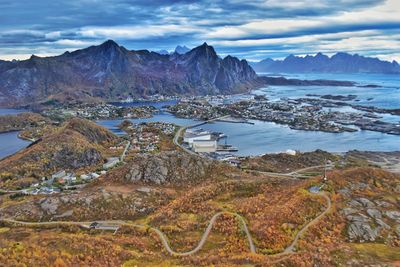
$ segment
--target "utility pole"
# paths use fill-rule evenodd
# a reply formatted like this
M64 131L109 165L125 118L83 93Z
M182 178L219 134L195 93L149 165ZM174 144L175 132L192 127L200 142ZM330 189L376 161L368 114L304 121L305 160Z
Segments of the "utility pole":
M324 160L324 172L323 181L326 182L328 178L327 177L327 171L326 173L327 169L326 158Z

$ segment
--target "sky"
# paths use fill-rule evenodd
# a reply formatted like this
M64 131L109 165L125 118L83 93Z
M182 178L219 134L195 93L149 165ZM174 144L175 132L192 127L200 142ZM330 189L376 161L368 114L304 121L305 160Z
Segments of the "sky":
M400 62L400 0L254 0L250 1L236 0L160 0L15 0L0 0L0 59L27 59L33 54L40 56L51 56L101 43L110 38L130 50L146 49L155 51L160 50L172 50L178 45L185 45L192 48L206 42L214 47L222 57L228 54L253 61L269 58L280 59L292 54L301 56L321 52L331 55L337 52L346 52L375 57L386 60L396 60Z

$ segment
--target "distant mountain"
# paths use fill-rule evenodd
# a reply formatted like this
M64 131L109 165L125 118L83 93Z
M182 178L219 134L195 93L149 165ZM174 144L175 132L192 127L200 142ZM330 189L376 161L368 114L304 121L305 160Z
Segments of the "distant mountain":
M157 50L159 51L154 51L157 53L163 55L167 55L170 53L166 50Z
M175 49L175 53L182 54L184 54L190 51L190 49L184 45L185 46L182 46L178 45Z
M376 58L364 57L357 54L338 53L330 57L327 56L321 53L319 53L314 56L299 57L291 55L283 60L277 60L267 59L254 63L250 63L256 72L286 72L290 73L294 72L299 73L308 73L312 72L327 73L400 73L400 66L396 61L390 62L386 61L382 61Z
M245 60L240 60L234 57L228 56L222 59L218 56L213 48L205 43L184 54L175 53L171 55L163 55L145 50L131 51L110 40L98 46L93 46L72 52L66 52L59 56L42 58L33 55L30 59L22 61L0 61L0 106L9 106L30 105L36 103L49 103L83 101L116 100L139 96L147 96L156 94L171 95L188 95L227 94L243 92L260 85L260 81L254 71Z

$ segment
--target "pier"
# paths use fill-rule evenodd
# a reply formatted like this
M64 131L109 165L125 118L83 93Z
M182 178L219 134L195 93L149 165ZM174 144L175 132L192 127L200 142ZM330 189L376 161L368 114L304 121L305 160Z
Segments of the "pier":
M196 153L193 151L185 147L181 144L179 142L179 138L182 137L182 133L188 129L189 129L201 126L206 124L210 122L217 121L225 118L230 116L228 115L220 117L219 117L200 122L192 125L187 126L183 126L180 128L179 128L174 137L173 142L176 145L186 152L190 154L202 157L204 157L203 155Z

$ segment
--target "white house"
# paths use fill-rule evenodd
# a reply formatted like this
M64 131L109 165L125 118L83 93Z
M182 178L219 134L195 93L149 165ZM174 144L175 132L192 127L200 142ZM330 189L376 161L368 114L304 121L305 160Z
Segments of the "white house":
M288 149L287 151L286 149L286 154L294 156L296 155L296 151L294 150Z
M100 175L94 172L90 173L90 176L94 179L96 179L100 177Z
M107 163L103 164L103 169L106 170L107 170L114 167L120 162L119 158L115 157L112 157L107 159Z
M84 174L83 174L79 177L83 180L90 180L91 178L91 176Z
M194 140L192 144L193 150L197 153L205 153L216 152L217 148L217 141L215 140Z

